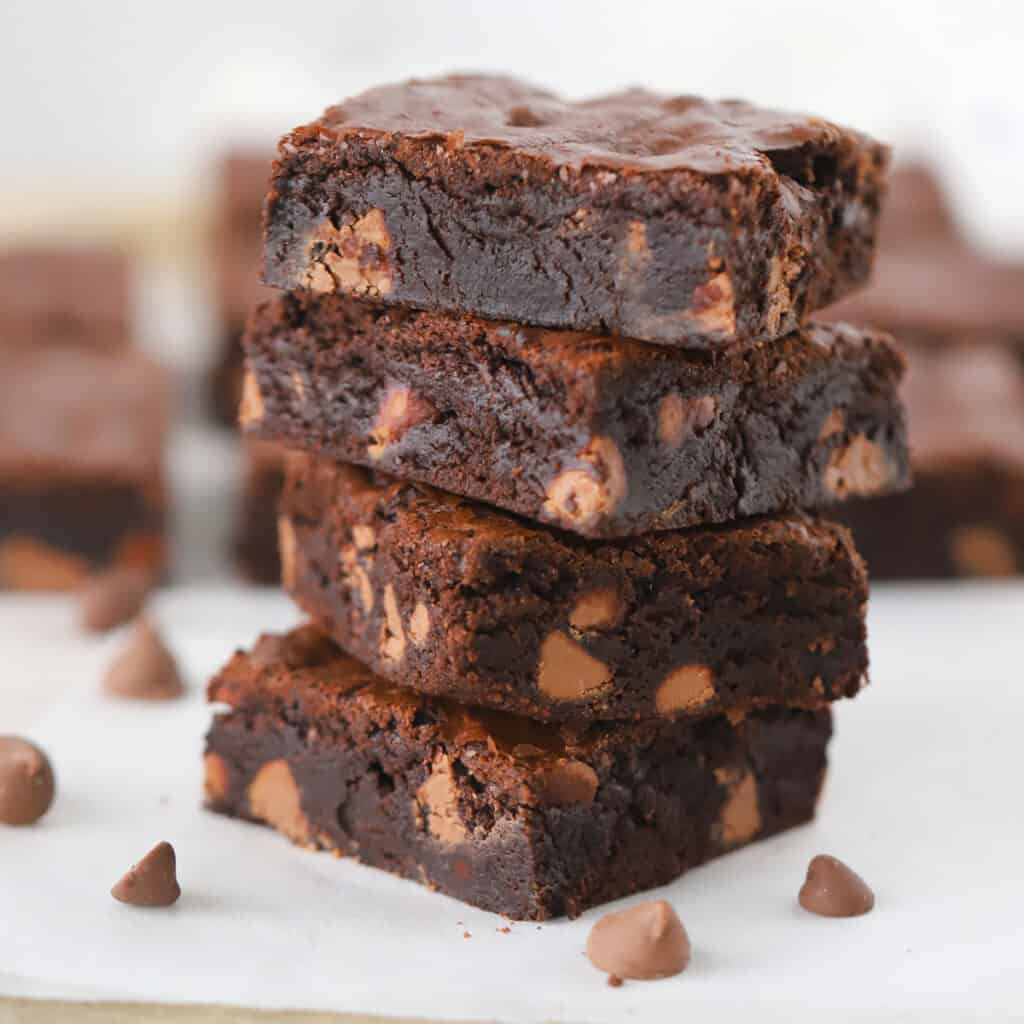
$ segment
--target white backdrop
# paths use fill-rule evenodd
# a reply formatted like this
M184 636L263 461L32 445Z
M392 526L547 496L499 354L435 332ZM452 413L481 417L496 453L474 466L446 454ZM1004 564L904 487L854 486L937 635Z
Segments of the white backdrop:
M501 69L518 73L575 96L639 82L669 91L744 96L765 103L805 109L875 132L907 153L930 153L939 158L980 238L1000 247L1021 248L1024 243L1024 202L1017 184L1024 153L1024 78L1019 47L1024 34L1024 5L1016 0L823 0L616 2L597 0L374 0L286 3L257 0L176 0L171 4L130 0L4 0L0 17L0 81L4 129L0 136L0 185L26 194L58 188L112 199L154 194L181 198L199 186L212 154L228 138L267 139L318 114L325 105L376 82L455 69Z

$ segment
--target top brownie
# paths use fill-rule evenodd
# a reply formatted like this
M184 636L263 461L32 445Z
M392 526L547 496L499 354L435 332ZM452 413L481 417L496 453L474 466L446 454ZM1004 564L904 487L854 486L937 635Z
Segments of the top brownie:
M666 97L637 89L588 101L572 103L513 79L494 76L452 76L373 89L336 107L282 139L265 212L265 281L273 286L345 293L425 309L460 311L536 325L616 333L664 345L712 350L779 336L794 329L806 313L827 305L867 280L889 152L875 141L817 118L769 111L735 100L714 102L690 96Z

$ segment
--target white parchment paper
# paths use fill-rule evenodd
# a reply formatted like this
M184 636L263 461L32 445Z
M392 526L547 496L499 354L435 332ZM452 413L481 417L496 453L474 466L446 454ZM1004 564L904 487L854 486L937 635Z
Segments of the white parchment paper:
M873 603L874 683L865 695L841 708L822 814L815 825L729 856L654 894L675 904L694 942L693 966L679 979L610 989L582 955L586 935L597 915L539 926L505 921L344 859L300 851L272 832L207 814L200 809L200 747L209 716L201 686L237 644L248 644L261 629L284 628L297 615L281 595L240 588L184 589L162 594L154 610L192 683L190 698L169 706L112 703L98 695L98 679L119 638L90 639L77 632L68 600L0 597L0 732L23 730L51 752L60 791L52 812L36 828L0 828L0 992L87 993L96 998L344 1010L453 1019L595 1021L823 1020L1007 1017L1024 1009L1024 799L1021 794L1024 711L1020 642L1024 628L1024 588L1011 586L885 591ZM877 910L853 922L816 919L797 909L795 898L807 860L820 851L846 858L877 890ZM107 893L122 871L161 838L175 844L184 896L170 911L143 911L116 904Z

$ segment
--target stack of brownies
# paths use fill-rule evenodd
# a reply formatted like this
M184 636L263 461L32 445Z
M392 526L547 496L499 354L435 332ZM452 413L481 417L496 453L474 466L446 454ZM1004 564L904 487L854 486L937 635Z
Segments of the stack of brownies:
M862 284L869 272L887 152L868 138L817 119L638 91L572 104L508 78L463 76L372 90L284 138L265 212L265 280L285 292L254 315L246 339L248 372L241 420L249 434L290 447L280 523L284 583L311 623L236 654L210 685L211 700L227 704L207 737L207 798L214 810L271 824L302 845L339 851L516 919L565 915L667 881L708 858L811 818L823 776L832 700L855 695L865 679L866 573L845 529L806 512L850 495L886 492L907 484L907 446L898 390L903 361L881 335L804 322L804 315Z

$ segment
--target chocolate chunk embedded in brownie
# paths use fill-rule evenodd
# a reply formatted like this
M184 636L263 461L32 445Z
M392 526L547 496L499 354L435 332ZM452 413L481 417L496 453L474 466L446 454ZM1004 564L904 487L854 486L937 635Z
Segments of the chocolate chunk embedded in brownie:
M905 390L911 433L916 483L909 493L845 505L837 514L851 527L873 578L937 578L963 576L996 577L1024 573L1024 365L1010 346L996 343L950 342L907 346L909 369Z
M105 352L53 347L5 353L0 382L0 583L1 587L57 589L75 587L92 571L117 565L136 566L158 573L164 564L165 494L162 459L168 407L168 383L163 371L146 357L134 351Z
M284 585L301 606L349 652L378 673L402 685L476 704L552 720L621 719L714 713L725 709L770 703L813 706L858 692L866 669L864 609L867 595L866 573L845 529L801 514L713 528L660 533L618 542L587 541L419 486L373 476L358 468L291 454L282 506L281 533Z
M576 729L547 726L508 714L470 710L457 703L418 695L380 680L309 626L284 636L263 636L250 653L238 652L210 685L210 699L230 706L216 717L207 739L206 795L215 811L270 824L300 845L342 852L475 905L521 920L578 915L592 906L670 881L686 870L723 852L811 819L823 776L830 723L828 711L773 710L700 721L653 721Z
M383 302L577 330L606 330L665 345L713 350L773 338L791 331L807 313L834 301L865 281L870 267L888 150L864 136L815 117L764 110L742 101L663 96L639 89L573 103L508 77L460 75L377 88L329 109L321 118L282 139L266 210L265 280L273 286L372 297Z
M617 536L717 522L796 508L817 508L849 496L900 490L909 480L903 410L897 395L904 362L884 335L848 327L811 325L773 343L727 354L716 360L620 338L526 328L472 317L399 310L335 296L292 295L260 307L250 322L246 343L250 374L242 420L251 435L321 452L478 499L589 536Z

